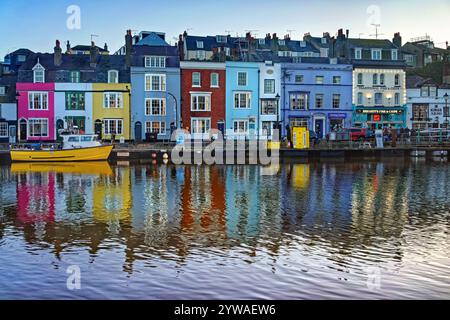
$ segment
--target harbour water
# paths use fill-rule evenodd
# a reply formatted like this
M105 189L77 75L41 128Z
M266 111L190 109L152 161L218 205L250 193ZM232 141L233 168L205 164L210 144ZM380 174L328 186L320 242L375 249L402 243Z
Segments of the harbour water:
M129 299L345 299L358 298L369 299L450 298L450 165L446 162L405 161L396 159L388 162L281 164L275 175L264 175L268 169L258 166L193 166L149 165L121 166L99 163L53 165L37 164L16 164L0 167L0 298L7 299ZM80 270L79 289L72 290L66 285L74 267Z

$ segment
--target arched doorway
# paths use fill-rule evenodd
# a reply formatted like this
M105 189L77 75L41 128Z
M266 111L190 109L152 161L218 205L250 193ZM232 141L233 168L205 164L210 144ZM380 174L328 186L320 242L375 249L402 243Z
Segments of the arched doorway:
M101 141L102 137L102 121L98 119L96 121L95 119L94 130L96 135L98 135L98 137Z
M19 141L26 141L27 139L27 121L25 119L21 119L19 123Z
M137 142L141 142L142 140L142 123L138 121L138 122L135 123L135 130L134 135L136 143Z
M61 139L60 133L64 128L64 121L62 119L58 119L56 122L56 128L57 140L60 141Z

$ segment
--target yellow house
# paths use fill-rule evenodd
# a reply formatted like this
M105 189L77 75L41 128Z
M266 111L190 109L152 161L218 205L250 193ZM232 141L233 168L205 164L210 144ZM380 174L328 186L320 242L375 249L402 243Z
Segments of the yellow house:
M130 103L131 83L93 83L93 119L94 131L103 139L110 140L112 135L115 134L115 140L119 140L122 136L126 140L130 140Z

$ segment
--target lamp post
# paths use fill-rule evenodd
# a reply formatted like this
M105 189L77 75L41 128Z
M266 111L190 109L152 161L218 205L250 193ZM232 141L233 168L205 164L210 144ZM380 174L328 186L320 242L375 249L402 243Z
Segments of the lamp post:
M275 96L277 103L277 107L276 111L277 113L277 117L276 130L277 128L279 135L279 139L281 136L281 132L280 115L280 108L279 106L280 96L278 92L276 96Z
M175 96L169 92L167 91L166 93L174 99L175 103L175 129L179 128L178 127L178 102Z
M445 104L444 111L444 115L446 119L446 129L448 129L448 126L449 122L448 124L449 110L448 103L449 97L448 93L445 93L444 98Z

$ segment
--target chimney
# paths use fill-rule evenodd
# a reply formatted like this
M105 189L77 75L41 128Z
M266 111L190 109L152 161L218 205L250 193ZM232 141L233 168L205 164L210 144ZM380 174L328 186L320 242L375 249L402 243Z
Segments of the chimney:
M450 64L448 60L448 58L444 63L443 68L443 72L442 83L448 85L450 85Z
M271 48L273 53L278 55L278 38L276 33L273 33L272 38L271 44Z
M348 40L349 36L349 29L346 29L346 37Z
M343 40L345 38L343 33L343 29L339 29L338 32L337 39L339 40Z
M323 32L323 37L326 38L330 38L330 36L329 32Z
M132 41L132 37L131 30L127 30L127 32L125 38L125 44L126 66L129 67L131 66L131 59Z
M95 68L97 63L98 50L97 49L94 42L92 40L91 44L90 53L90 66L93 68Z
M401 48L402 44L402 38L399 32L398 32L394 34L393 43L397 48Z
M4 68L2 63L0 61L0 79L3 75L3 68ZM0 110L1 112L1 108Z
M284 36L284 38L286 41L290 41L291 39L290 40L290 35L288 34Z
M104 49L105 51L109 51L108 48L108 46L106 42L104 45Z
M56 40L56 44L54 48L54 65L56 66L60 66L62 63L62 49L61 49L59 40Z
M187 31L185 30L183 33L183 37L186 38L188 35Z
M71 54L72 52L71 53L71 48L70 41L67 41L66 46L66 54Z

